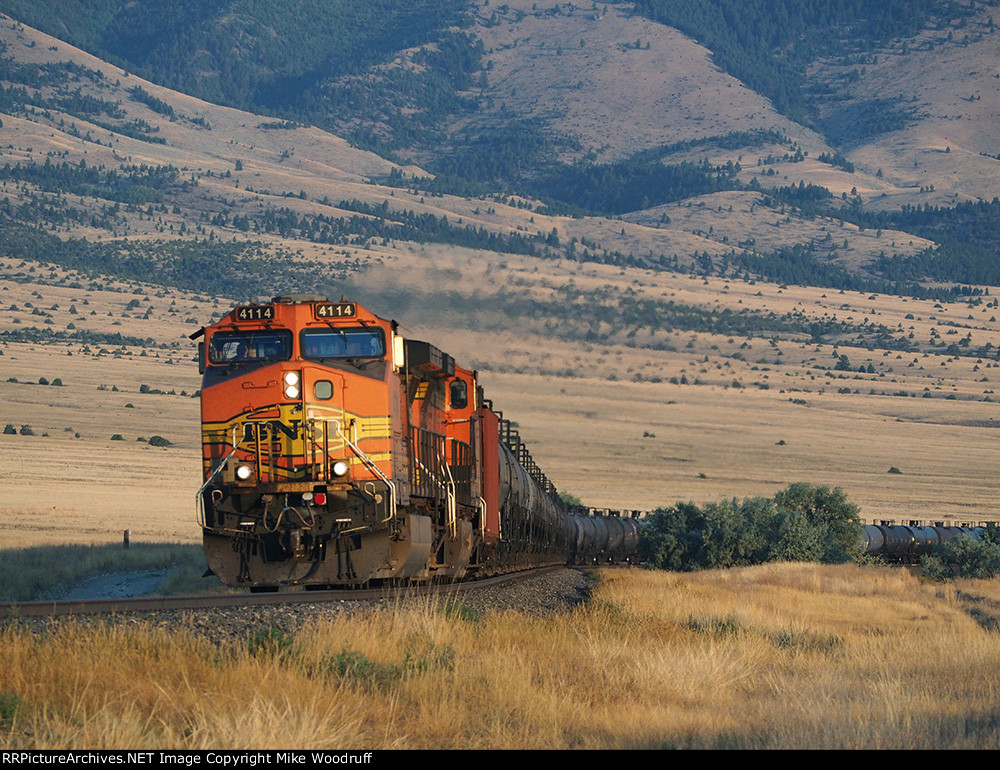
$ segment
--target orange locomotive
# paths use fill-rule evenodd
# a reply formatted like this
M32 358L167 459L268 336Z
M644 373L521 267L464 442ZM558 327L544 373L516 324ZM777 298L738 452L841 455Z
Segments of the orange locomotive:
M302 295L276 298L267 304L237 307L215 325L200 330L199 360L203 374L202 413L204 483L197 496L208 566L226 583L264 590L287 586L359 585L374 579L448 579L566 562L571 547L578 552L574 521L507 421L485 400L475 372L456 366L453 359L428 343L402 338L395 322L382 319L355 303Z

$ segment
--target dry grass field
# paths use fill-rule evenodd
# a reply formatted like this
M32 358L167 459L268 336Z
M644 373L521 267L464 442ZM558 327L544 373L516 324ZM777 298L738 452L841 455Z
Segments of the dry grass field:
M193 542L201 537L194 522L194 493L199 485L199 405L194 395L201 385L188 335L217 312L213 303L150 287L138 293L131 287L109 281L103 290L76 289L44 283L22 283L4 280L0 289L0 329L10 331L31 327L64 331L71 323L80 332L117 333L149 341L147 345L88 344L83 342L11 343L0 346L1 423L14 426L18 434L0 436L0 536L5 547L60 543L121 541L123 529L130 529L135 540ZM147 440L156 434L169 440L171 447L152 447ZM11 263L3 266L12 273L26 271ZM35 435L21 435L22 426L28 426ZM42 379L62 385L40 385ZM197 326L184 321L197 318Z
M148 624L84 625L66 621L40 635L12 624L0 633L6 657L1 672L0 748L93 748L620 749L683 748L856 749L1000 748L997 701L1000 648L994 643L1000 597L996 581L930 585L897 568L779 564L691 574L604 570L588 602L554 615L532 616L512 611L478 615L448 602L420 600L357 613L340 613L295 629L263 629L256 637L212 643L197 628L165 630Z

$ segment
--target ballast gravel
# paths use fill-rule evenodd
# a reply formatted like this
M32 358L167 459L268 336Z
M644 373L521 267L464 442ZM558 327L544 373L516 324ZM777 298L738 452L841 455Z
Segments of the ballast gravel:
M318 621L331 619L343 614L385 610L411 603L418 607L439 606L443 613L472 618L496 612L515 612L533 615L542 615L566 610L587 599L595 580L591 573L578 569L557 567L509 584L475 588L455 594L406 597L388 595L380 599L348 599L332 602L307 602L260 606L131 612L107 616L85 616L54 618L24 618L17 622L33 629L50 629L63 623L141 626L168 629L183 629L217 644L239 644L265 633L292 634Z

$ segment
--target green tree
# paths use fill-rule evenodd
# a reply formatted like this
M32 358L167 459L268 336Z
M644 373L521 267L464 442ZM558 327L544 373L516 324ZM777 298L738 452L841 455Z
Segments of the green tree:
M644 560L652 567L675 571L690 571L701 567L695 563L694 554L700 542L700 532L697 527L701 520L701 510L693 503L680 503L670 508L656 510L647 518L640 542L640 551Z
M858 557L861 552L861 525L857 506L849 502L843 489L824 486L815 487L807 483L796 483L775 495L775 503L778 509L799 512L804 515L806 522L819 530L819 560L826 562L844 562Z
M780 492L772 499L758 497L710 503L701 508L693 503L680 503L670 508L661 508L649 516L640 534L640 551L645 561L652 567L681 571L755 564L770 561L803 561L842 562L860 555L862 530L856 506L848 502L843 490L798 483Z

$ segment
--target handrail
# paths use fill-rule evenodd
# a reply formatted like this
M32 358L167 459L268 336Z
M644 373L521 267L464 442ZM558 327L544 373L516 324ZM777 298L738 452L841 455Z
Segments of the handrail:
M309 461L308 465L316 481L329 481L331 477L330 468L331 453L329 429L328 424L331 419L314 417L306 420L304 427L304 439L308 447ZM322 437L318 441L317 436L318 431L322 433ZM317 463L317 452L322 456Z
M457 510L456 487L450 469L444 456L438 455L447 477L447 481L443 483L445 489L446 501L446 520L452 539L457 538Z
M477 505L480 511L480 537L485 538L487 508L485 499L481 496L477 496L476 501L477 501Z
M232 448L211 473L196 494L196 502L198 521L199 525L205 527L205 516L203 496L203 492L226 465L238 448L236 437L239 426L234 424L233 431Z
M390 507L389 516L383 522L389 521L395 518L396 513L397 499L395 485L359 447L349 439L341 430L340 421L335 419L326 422L332 422L338 435L353 452L361 459L362 463L385 482L390 492Z

